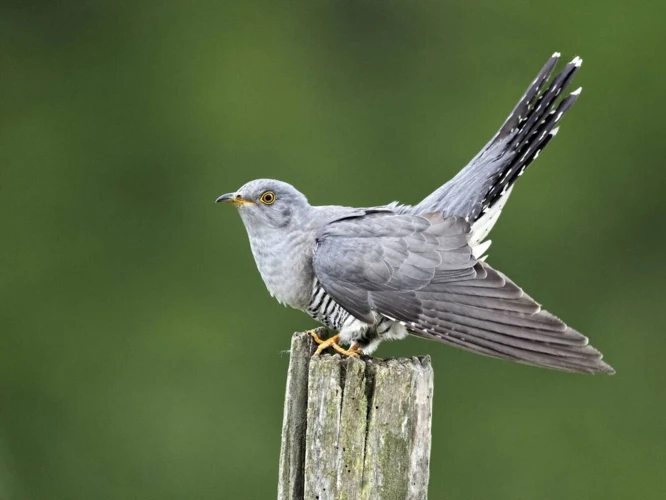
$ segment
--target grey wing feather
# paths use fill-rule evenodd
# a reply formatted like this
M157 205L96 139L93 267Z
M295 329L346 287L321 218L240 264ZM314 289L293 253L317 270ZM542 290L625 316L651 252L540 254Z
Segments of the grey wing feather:
M473 273L471 252L466 242L469 225L459 218L440 219L438 227L445 233L438 238L431 230L433 226L428 218L419 216L376 214L353 216L336 221L324 227L317 237L317 245L313 261L315 273L326 290L348 311L364 321L373 322L373 308L370 292L414 290L427 286L435 277L442 282L456 280ZM450 249L441 252L440 248Z
M400 207L402 212L413 213L423 213L441 211L448 215L458 215L466 217L473 222L496 203L502 195L507 194L513 184L557 132L556 125L578 97L577 91L562 99L556 108L557 97L566 89L582 61L578 58L567 64L564 70L555 77L547 89L543 90L555 67L560 55L556 53L547 62L538 74L497 133L469 164L452 179L414 207Z
M612 368L601 360L601 354L587 343L587 338L569 327L538 304L505 276L475 258L469 245L470 223L461 217L445 217L440 213L420 215L376 213L350 217L328 224L319 232L313 261L315 273L324 288L342 307L361 320L372 323L375 313L402 322L413 335L435 340L471 351L495 357L567 371L591 373L598 372L613 373Z

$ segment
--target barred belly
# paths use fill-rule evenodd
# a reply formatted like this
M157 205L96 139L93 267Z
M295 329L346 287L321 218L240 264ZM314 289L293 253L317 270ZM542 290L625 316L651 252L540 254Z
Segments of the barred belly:
M356 318L340 306L324 289L315 278L313 289L312 297L308 305L306 312L312 317L323 324L328 328L340 332L345 326L348 327L355 321L359 321Z
M313 289L312 297L306 310L309 315L330 329L339 333L341 343L346 344L358 343L360 347L368 354L376 349L377 345L384 339L402 338L408 334L404 326L385 316L377 315L374 324L368 324L358 319L348 312L341 306L324 290L319 281L315 279Z

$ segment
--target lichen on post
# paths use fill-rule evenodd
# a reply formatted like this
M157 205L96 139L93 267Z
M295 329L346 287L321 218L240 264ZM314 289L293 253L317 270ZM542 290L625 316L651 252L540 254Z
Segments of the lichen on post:
M427 498L431 433L433 374L429 357L381 360L372 358L343 358L339 355L312 356L314 344L308 333L298 333L293 336L284 413L278 495L279 500L316 499L320 500L365 499L389 500L398 499L419 500Z

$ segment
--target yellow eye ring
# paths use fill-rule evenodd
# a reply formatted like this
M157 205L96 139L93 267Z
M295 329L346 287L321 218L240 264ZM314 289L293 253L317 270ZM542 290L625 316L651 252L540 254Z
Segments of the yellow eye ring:
M274 192L272 191L266 191L261 195L260 200L264 205L269 205L273 204L276 200L276 196Z

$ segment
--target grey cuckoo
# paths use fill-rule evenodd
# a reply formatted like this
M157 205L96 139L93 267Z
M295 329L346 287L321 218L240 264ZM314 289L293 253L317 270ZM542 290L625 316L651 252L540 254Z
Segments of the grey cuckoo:
M312 206L305 196L288 183L266 179L252 180L235 192L220 196L216 201L235 205L245 226L257 266L270 294L282 303L305 312L338 334L324 341L313 334L321 350L329 346L346 355L371 354L383 339L400 339L410 334L493 357L570 372L614 374L614 369L603 361L601 353L588 344L588 339L545 310L509 278L485 262L490 241L485 238L497 220L515 182L556 134L558 124L580 95L580 88L561 98L583 61L577 56L550 80L560 54L555 53L539 72L496 135L456 176L413 207L395 202L377 207Z

